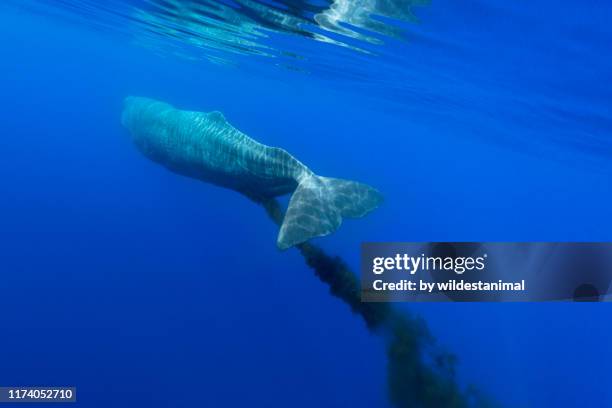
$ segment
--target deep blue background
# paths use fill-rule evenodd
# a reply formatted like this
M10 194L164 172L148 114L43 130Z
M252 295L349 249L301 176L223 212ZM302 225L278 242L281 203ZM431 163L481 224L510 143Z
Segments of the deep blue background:
M0 9L0 92L0 272L0 385L77 385L80 406L95 407L387 406L384 345L315 279L295 251L278 252L274 246L277 230L259 208L237 194L177 176L146 160L134 149L119 121L122 97L132 94L160 98L184 108L223 111L232 124L261 141L286 148L319 174L358 180L376 186L385 194L385 205L363 220L346 222L338 233L319 241L328 251L340 254L356 269L360 241L525 240L611 240L610 193L611 75L609 9L601 5L561 7L555 2L535 2L522 9L477 2L461 8L438 1L418 13L423 22L397 61L380 60L381 80L350 83L263 67L263 73L159 56L115 38L6 9ZM481 305L440 304L410 306L426 317L440 343L459 355L461 381L476 383L512 407L611 407L611 310L609 304ZM388 65L397 76L383 75Z

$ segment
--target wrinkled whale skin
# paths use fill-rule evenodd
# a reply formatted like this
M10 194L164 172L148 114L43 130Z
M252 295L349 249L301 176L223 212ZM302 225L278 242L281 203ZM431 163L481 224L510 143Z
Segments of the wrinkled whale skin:
M267 146L252 139L229 124L220 112L200 112L179 110L166 103L146 98L128 97L125 102L125 108L122 120L123 124L132 131L134 143L145 156L176 173L239 191L251 198L259 201L293 192L302 176L313 174L310 170L283 149Z

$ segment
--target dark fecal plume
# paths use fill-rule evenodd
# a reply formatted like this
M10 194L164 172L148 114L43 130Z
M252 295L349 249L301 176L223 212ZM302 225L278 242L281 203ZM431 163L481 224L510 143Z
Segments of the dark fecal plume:
M390 400L394 406L401 408L491 408L499 406L487 401L474 387L464 390L459 387L455 379L455 367L456 359L454 355L437 349L435 342L423 320L398 311L389 303L376 303L360 302L360 283L356 276L341 258L327 254L324 250L307 242L296 246L302 255L307 265L314 270L316 276L329 287L330 293L348 305L354 313L362 317L370 332L383 336L387 341L388 371L388 384ZM278 225L282 224L284 213L276 199L262 203L271 219Z

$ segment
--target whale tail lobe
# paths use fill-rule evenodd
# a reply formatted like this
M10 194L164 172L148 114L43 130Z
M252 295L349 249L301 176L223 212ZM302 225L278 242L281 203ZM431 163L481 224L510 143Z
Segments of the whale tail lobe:
M315 237L325 236L335 231L341 224L343 217L358 218L364 216L377 207L382 201L382 196L376 189L361 183L339 179L317 176L313 174L304 177L291 197L288 208L279 232L277 244L280 249L284 249L297 245Z

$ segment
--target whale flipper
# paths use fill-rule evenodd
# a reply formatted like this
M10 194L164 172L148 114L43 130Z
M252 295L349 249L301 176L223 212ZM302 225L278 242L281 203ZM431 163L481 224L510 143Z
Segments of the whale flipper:
M291 199L278 235L277 244L280 249L285 249L304 242L312 238L328 235L333 232L340 226L343 217L357 218L364 216L378 206L382 201L382 196L376 189L361 183L346 180L323 177L312 174L301 180Z

